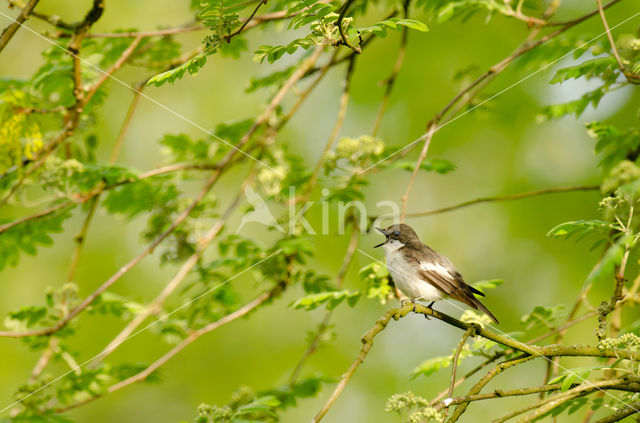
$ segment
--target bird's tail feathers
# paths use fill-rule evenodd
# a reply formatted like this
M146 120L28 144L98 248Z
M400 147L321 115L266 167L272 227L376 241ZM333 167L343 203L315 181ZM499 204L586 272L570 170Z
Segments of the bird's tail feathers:
M499 322L497 318L478 300L474 298L475 299L474 304L475 307L483 312L488 316L495 322L493 323L499 324Z

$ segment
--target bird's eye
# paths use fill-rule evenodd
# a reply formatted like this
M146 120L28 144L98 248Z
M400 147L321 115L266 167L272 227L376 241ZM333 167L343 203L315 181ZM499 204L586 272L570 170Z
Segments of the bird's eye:
M397 231L397 230L393 232L394 237L395 236L399 236L400 235L400 231Z

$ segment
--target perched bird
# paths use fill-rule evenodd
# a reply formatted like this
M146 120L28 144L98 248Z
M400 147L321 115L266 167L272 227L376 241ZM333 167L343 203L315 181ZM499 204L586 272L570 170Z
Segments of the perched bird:
M495 316L476 298L474 294L484 296L482 292L465 283L461 275L450 260L421 242L414 230L407 224L396 224L385 229L375 228L386 236L386 241L374 247L384 247L388 271L398 289L413 302L420 300L430 302L429 307L436 301L446 297L451 297L485 313L496 323L499 323Z

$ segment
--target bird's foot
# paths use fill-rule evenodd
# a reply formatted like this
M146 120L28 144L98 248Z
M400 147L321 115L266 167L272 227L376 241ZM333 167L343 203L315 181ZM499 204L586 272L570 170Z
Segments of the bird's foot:
M433 310L432 306L434 305L435 301L432 301L428 306L427 304L427 308ZM428 320L430 320L430 316L426 314L424 314L424 317Z

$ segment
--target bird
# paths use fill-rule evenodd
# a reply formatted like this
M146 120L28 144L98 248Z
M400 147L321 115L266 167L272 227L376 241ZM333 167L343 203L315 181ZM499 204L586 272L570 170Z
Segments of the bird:
M375 228L385 236L386 240L374 247L383 247L385 254L387 266L390 275L399 290L413 302L420 300L431 303L427 306L431 308L436 301L448 297L462 302L471 307L482 311L498 324L498 319L477 299L476 295L485 296L482 292L467 284L451 261L428 246L421 242L415 231L408 224L394 224L385 229Z

